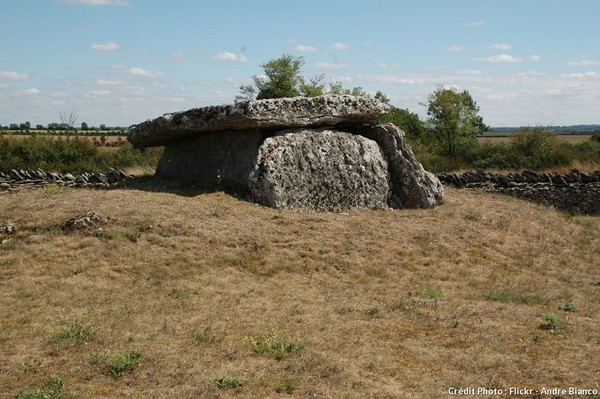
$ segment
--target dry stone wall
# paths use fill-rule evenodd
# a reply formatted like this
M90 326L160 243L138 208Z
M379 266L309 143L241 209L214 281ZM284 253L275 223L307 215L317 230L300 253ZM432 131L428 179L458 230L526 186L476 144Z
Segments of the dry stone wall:
M0 191L17 191L22 188L35 187L43 187L49 184L55 184L68 187L108 187L125 181L131 177L122 172L124 171L113 170L103 173L98 172L75 175L68 173L63 174L54 172L46 172L40 169L34 170L16 170L14 169L7 173L0 172Z
M554 207L562 211L573 214L600 216L600 170L592 173L581 172L575 169L566 174L546 173L538 173L530 171L525 171L518 173L501 174L482 171L473 171L460 174L450 173L441 173L437 175L443 184L462 188L476 189L488 192L494 192L519 198Z

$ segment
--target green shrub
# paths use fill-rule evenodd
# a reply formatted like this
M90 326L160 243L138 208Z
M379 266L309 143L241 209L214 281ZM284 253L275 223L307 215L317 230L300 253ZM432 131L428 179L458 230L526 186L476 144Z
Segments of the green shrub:
M19 139L4 136L0 138L0 171L7 172L13 169L39 169L63 173L80 173L107 170L111 168L120 169L139 166L143 167L156 165L163 151L162 147L143 150L132 149L131 145L126 145L115 151L99 151L91 141L84 137L69 137L68 139L34 136L24 139Z

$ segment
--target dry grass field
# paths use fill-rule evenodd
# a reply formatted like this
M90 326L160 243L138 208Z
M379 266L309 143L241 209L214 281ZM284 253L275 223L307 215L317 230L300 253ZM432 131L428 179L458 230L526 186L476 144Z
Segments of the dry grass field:
M0 255L0 398L447 398L451 388L505 389L505 395L463 395L459 397L509 397L509 387L600 389L600 218L567 216L549 208L509 198L463 190L446 189L446 204L432 210L360 211L343 214L278 211L247 203L221 192L200 195L193 187L159 186L143 178L126 188L107 190L47 188L0 195L0 226L10 221L20 227L18 234L1 236ZM101 231L64 231L61 227L66 220L93 210L106 219ZM582 392L572 395L522 395L518 398L599 398Z
M576 135L574 134L568 134L562 135L557 133L555 136L559 142L576 143L590 140L592 136L591 134L580 134ZM509 143L512 136L506 135L508 136L487 137L483 136L477 138L478 142L482 144L485 143Z

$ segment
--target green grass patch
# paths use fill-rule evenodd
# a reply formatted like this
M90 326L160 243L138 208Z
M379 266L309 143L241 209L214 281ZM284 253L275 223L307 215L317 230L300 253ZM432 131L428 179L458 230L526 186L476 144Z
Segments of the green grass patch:
M244 383L244 381L238 378L234 377L225 377L220 379L216 380L217 387L222 390L226 390L239 388L243 387Z
M68 393L64 391L66 384L64 380L58 377L53 376L45 383L43 387L39 388L29 389L19 391L15 397L15 399L65 399L73 397Z
M90 355L90 363L104 366L107 371L115 378L122 377L126 372L134 370L142 363L143 355L142 351L138 349L134 349L128 352L119 352L112 355L108 352L104 354L99 355L94 352Z
M256 337L247 337L247 342L255 353L260 354L273 355L277 360L281 360L291 354L299 352L307 346L306 341L291 337L285 332L273 332L273 333Z
M543 304L547 303L547 299L541 296L533 294L527 294L515 292L507 291L501 291L497 292L492 292L487 295L487 299L504 303L512 303L532 305L539 304Z
M58 341L71 340L79 344L80 344L91 339L94 333L94 328L92 325L80 322L81 321L75 321L71 322L61 330L54 332L51 336L52 341Z

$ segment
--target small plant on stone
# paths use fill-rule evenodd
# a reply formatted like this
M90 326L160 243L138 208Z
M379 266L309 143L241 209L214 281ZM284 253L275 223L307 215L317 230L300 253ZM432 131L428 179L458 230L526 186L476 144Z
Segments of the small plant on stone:
M222 390L226 390L240 388L244 385L244 381L238 378L234 377L226 377L216 380L217 387Z

